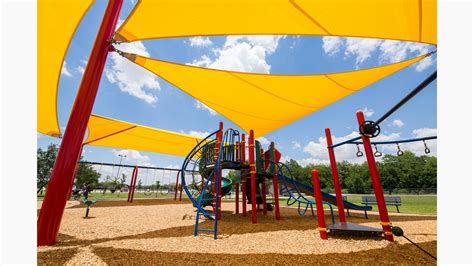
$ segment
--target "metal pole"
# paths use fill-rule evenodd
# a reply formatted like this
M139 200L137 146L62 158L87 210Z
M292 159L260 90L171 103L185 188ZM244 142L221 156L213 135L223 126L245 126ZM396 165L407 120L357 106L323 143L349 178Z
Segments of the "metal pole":
M128 197L127 202L130 202L131 201L131 197L132 191L135 175L136 168L134 168L132 172L132 173L129 189L128 193Z
M96 96L108 53L112 48L110 40L112 39L116 27L123 1L124 0L117 0L113 1L109 1L100 26L80 85L66 128L51 175L46 194L37 221L37 244L38 246L55 244L68 196L74 180L74 173L76 165L80 158L80 154L87 126Z
M246 206L247 208L246 188L247 176L246 178L245 172L243 168L241 169L241 173L242 201L242 213L245 218L247 215L247 211ZM245 149L246 151L245 143L246 145L245 138L245 134L241 134L241 157L242 167L245 164L246 160L246 154Z
M379 124L383 121L393 113L407 102L437 78L437 71L435 71L427 78L415 88L401 100L388 111L374 123L377 125Z
M314 193L317 211L317 216L320 235L321 239L326 240L328 239L327 233L324 215L324 211L322 202L322 198L318 173L316 169L312 170L312 177Z
M238 214L239 214L239 185L236 181L235 186L235 213Z
M267 214L267 210L266 193L267 189L266 188L266 179L267 178L263 177L261 188L261 196L263 204L263 215L266 216ZM261 156L262 160L264 158L264 154L262 150Z
M249 157L251 185L251 192L252 214L252 223L255 224L257 223L257 216L256 195L256 177L255 162L255 158L254 137L254 131L250 129L249 144Z
M138 167L133 168L135 169L135 176L132 188L130 203L133 203L135 188L136 190L136 184L138 176Z
M385 240L393 241L393 238L391 226L386 205L378 171L372 149L371 145L370 138L362 135L362 138L369 168L373 187L375 196L376 197L379 214L384 233ZM357 112L356 114L359 126L366 122L364 117L363 112Z
M117 175L117 180L119 177L120 171L121 169L123 157L126 157L126 155L119 154L118 156L121 158L119 164Z
M275 216L276 220L280 220L280 216L279 199L279 191L278 178L277 176L278 172L276 160L276 152L275 143L271 141L271 145L273 148L274 168L273 183L274 201L275 207L274 205L275 211Z
M178 182L180 171L178 171L176 177L175 190L175 194L174 199L176 202L177 198L178 186Z
M222 191L222 162L218 165L220 165L217 175L218 195L218 220L221 220L221 211ZM219 151L219 147L221 143L223 140L223 122L219 122L219 128L218 139L217 148ZM222 159L218 157L218 160Z
M337 166L334 150L335 149L329 147L332 146L332 138L331 133L329 128L326 128L325 131L327 141L328 151L330 162L333 179L336 198L338 209L339 218L340 222L346 222L346 220L343 200L342 197L341 188L339 180L339 176Z

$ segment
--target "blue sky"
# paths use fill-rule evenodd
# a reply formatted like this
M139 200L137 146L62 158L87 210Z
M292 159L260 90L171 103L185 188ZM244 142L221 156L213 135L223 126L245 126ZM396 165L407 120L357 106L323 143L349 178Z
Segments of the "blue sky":
M427 45L382 40L288 36L240 36L228 37L217 37L179 38L138 42L121 45L120 49L160 59L187 64L241 71L268 73L325 73L361 69L403 60L436 49ZM177 88L114 54L110 54L102 78L93 113L158 128L194 134L202 134L215 130L219 121L224 121L225 127L238 127L231 122L207 108ZM355 135L356 124L355 111L365 110L366 118L375 120L426 77L436 69L436 54L428 59L388 77L354 94L271 133L261 141L274 140L285 159L292 158L303 164L327 162L327 154L324 147L324 128L330 127L336 141ZM83 68L88 57L105 5L105 1L97 1L88 12L77 31L69 49L59 84L58 109L60 126L63 132L81 79ZM382 124L382 135L378 139L395 139L436 134L436 82L434 82ZM86 160L119 163L118 153L128 153L126 163L178 167L184 158L138 151L126 151L110 148L86 146L83 155ZM355 158L355 147L343 147L336 152L337 158L356 162L361 161ZM59 143L58 139L38 134L38 147L44 148L51 143ZM124 20L133 7L132 1L125 1L120 19ZM411 149L421 155L424 146L418 144L400 145L404 149ZM430 148L436 155L436 142L430 141ZM383 152L393 153L396 147L386 147Z

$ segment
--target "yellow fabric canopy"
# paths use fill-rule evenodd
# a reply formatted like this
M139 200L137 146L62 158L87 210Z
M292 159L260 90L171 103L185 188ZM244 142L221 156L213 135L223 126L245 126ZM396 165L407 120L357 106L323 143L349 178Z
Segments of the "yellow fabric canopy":
M88 145L112 147L116 148L131 149L152 152L175 155L182 156L186 156L198 142L203 139L195 136L168 131L135 124L100 116L92 114L88 124L88 136L84 144Z
M121 53L128 59L156 74L221 114L248 132L253 129L256 137L261 136L296 120L336 101L426 57L428 54L397 63L361 70L328 74L290 75L261 74L237 72L203 68L173 63L126 53Z
M61 134L57 118L57 94L58 84L62 66L68 46L82 18L94 1L95 0L39 0L37 4L37 69L37 130L42 133L53 136L60 136Z
M437 44L436 24L436 0L351 0L234 0L230 1L216 0L139 0L132 12L117 32L116 39L123 42L157 38L214 35L247 35L266 34L289 35L316 35L364 37L401 40Z

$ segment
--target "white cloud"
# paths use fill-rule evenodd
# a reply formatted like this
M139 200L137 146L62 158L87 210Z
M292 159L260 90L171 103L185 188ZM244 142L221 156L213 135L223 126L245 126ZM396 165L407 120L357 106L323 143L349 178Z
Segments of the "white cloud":
M374 110L373 109L369 109L366 107L363 108L365 109L360 109L356 111L361 111L363 112L365 117L369 118L370 117L374 114Z
M206 110L213 116L217 115L217 112L212 109L206 105L201 102L197 100L195 100L195 107L200 110Z
M400 128L404 126L404 122L403 121L399 119L395 119L391 124L393 126Z
M105 71L108 81L113 84L117 84L122 92L125 92L144 101L149 104L155 104L158 99L155 93L161 89L160 85L156 76L152 73L122 57L117 53L112 53L111 55L112 63L108 66L107 66ZM150 56L142 42L136 42L119 44L118 49L122 51L149 57Z
M295 149L300 149L301 148L301 144L300 143L296 141L292 141L292 148Z
M356 66L358 66L364 62L371 57L372 53L377 50L380 45L382 41L377 39L365 38L346 38L345 49L344 55L347 58L351 56L356 56Z
M316 141L310 141L303 149L304 152L311 155L311 159L309 158L302 160L301 163L316 163L318 162L323 163L328 161L328 155L326 137L321 137ZM360 163L364 161L365 157L356 157L357 145L350 144L352 145L343 145L335 148L336 158L339 161L346 160L350 162L356 163ZM377 137L372 140L374 141L385 141L399 139L401 134L399 133L392 133L390 134L381 134ZM331 136L334 144L359 136L359 132L354 131L349 134L341 137ZM378 147L380 151L384 150L385 146L383 147ZM386 151L394 151L390 146ZM360 150L363 152L363 146L359 145Z
M437 135L437 129L435 128L420 128L412 131L412 135L416 138L420 138L424 137L435 136Z
M84 74L86 63L87 65L87 60L81 60L79 65L76 68L77 71L82 75Z
M187 133L190 135L191 135L202 138L207 137L210 133L206 131L202 132L204 131L196 131L192 130Z
M146 155L142 155L139 151L135 150L126 149L122 150L113 150L112 152L117 156L121 155L126 156L123 160L127 162L132 162L130 163L136 164L140 166L154 166L151 162L151 161L150 157Z
M271 143L271 141L264 137L260 137L255 140L257 140L263 145L270 145Z
M432 47L431 45L412 42L366 38L340 37L323 37L323 49L327 55L332 56L339 53L340 51L344 51L345 59L355 56L356 60L355 64L357 68L363 63L373 56L373 55L377 50L379 52L378 59L381 63L393 63L402 61L411 56L417 56L428 53ZM416 71L420 72L426 69L434 63L433 57L428 57L413 65Z
M191 63L186 64L189 65L197 66L201 67L205 67L209 66L212 62L212 61L208 56L204 55L202 55L200 59L196 59Z
M329 164L329 161L327 160L323 160L315 158L308 157L310 158L306 158L299 160L297 160L298 164L304 167L311 164L314 165L321 164L325 164L325 165Z
M343 39L339 37L326 36L322 38L323 44L323 48L326 54L327 54L330 56L337 54L340 50L342 45L343 45Z
M189 42L190 46L195 47L208 47L213 45L213 42L207 37L191 37L193 38L189 38Z
M206 56L202 56L199 60L194 60L191 65L224 70L259 73L270 73L271 67L266 60L268 55L272 54L276 51L280 39L284 38L284 36L262 35L257 36L228 36L223 46L222 47L213 49L214 54L217 58L213 61Z
M69 71L67 67L67 63L68 62L64 61L61 69L61 75L64 75L68 77L72 77L72 75L70 71Z

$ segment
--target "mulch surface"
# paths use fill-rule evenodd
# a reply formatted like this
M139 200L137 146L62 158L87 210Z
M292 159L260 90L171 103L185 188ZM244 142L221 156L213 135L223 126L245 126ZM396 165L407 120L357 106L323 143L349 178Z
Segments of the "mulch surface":
M219 254L197 253L171 253L143 251L129 249L107 248L100 247L94 248L94 253L100 257L106 263L112 265L119 265L128 264L132 261L134 265L148 265L153 264L172 265L193 264L204 265L208 264L219 265L257 264L262 265L273 265L277 264L286 265L321 265L325 264L336 265L343 265L347 264L364 265L374 264L379 265L403 265L424 264L435 265L436 261L430 257L424 254L411 244L391 244L387 248L347 253L332 253L321 255L302 255L272 253L264 254ZM420 244L433 254L436 254L436 241L433 241Z

